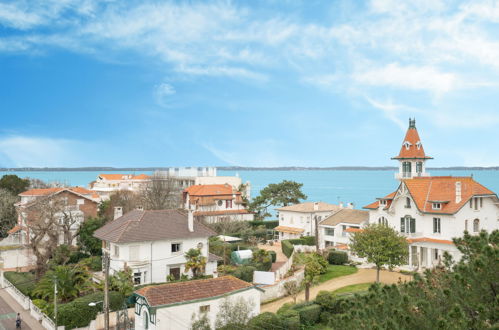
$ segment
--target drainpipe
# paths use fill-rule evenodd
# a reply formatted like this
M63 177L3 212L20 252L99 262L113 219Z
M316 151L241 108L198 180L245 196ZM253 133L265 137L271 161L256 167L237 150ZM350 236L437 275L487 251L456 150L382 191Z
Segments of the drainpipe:
M150 283L153 283L152 278L153 278L152 276L153 268L152 259L153 261L152 257L152 253L153 249L152 250L153 243L151 240L150 249Z

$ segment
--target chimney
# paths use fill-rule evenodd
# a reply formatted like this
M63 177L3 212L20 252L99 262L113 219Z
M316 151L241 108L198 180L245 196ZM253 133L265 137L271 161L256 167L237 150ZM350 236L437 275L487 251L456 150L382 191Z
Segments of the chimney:
M319 203L318 202L314 202L314 211L318 211L319 209Z
M116 206L118 207L114 207L114 216L113 220L115 220L123 215L123 208L120 206Z
M194 219L192 210L189 209L188 212L188 228L189 232L194 232Z
M344 208L344 206L343 202L339 202L339 208L342 209Z
M353 209L354 208L354 204L350 202L350 203L347 204L347 208L349 209Z
M462 199L461 192L461 182L459 181L458 180L455 184L456 192L455 201L456 203L460 203Z

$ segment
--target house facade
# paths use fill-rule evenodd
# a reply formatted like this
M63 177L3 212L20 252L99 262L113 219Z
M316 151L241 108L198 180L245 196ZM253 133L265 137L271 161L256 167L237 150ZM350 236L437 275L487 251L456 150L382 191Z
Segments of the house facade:
M191 323L202 316L206 316L212 329L215 329L216 316L220 311L220 306L224 301L235 302L242 300L250 307L250 313L251 317L258 315L260 311L260 289L251 284L231 276L225 276L217 278L187 281L146 287L135 291L136 302L135 307L135 330L186 330L191 329Z
M216 275L218 257L209 253L208 248L208 238L217 234L201 223L194 219L191 212L182 212L178 210L162 210L152 211L134 210L106 224L94 232L94 236L103 241L103 252L110 255L110 273L112 274L128 267L132 269L133 278L136 285L167 281L167 279L178 279L183 275L192 276L192 271L185 273L185 253L191 249L199 249L206 260L205 275Z
M242 193L238 191L230 184L209 184L207 185L195 185L188 188L183 191L183 204L185 209L192 210L195 218L210 223L222 221L253 221L254 215L247 210L244 204Z
M349 242L351 234L360 230L362 226L368 223L369 219L369 211L359 210L344 208L334 213L319 223L319 247L322 249L331 248L342 249L346 249Z
M146 184L150 182L150 176L145 174L141 174L137 175L133 174L100 174L95 180L89 184L91 190L92 190L99 194L103 199L107 199L111 193L116 191L123 190L127 190L136 192L141 190Z
M474 234L478 234L480 230L492 231L499 228L499 201L497 195L470 177L432 176L425 172L424 162L429 158L425 154L415 126L415 121L411 120L401 151L398 156L393 158L400 162L399 171L396 176L400 180L397 190L364 207L369 211L369 223L378 223L388 225L407 237L409 245L409 262L406 268L419 270L432 267L441 262L445 251L456 259L460 259L460 253L452 242L452 238L462 236L464 231ZM417 164L414 172L413 164Z
M274 229L279 232L279 239L281 240L299 238L303 236L315 236L315 224L320 222L332 214L340 210L342 208L338 205L330 204L323 202L307 202L288 206L277 209L279 220L279 226Z

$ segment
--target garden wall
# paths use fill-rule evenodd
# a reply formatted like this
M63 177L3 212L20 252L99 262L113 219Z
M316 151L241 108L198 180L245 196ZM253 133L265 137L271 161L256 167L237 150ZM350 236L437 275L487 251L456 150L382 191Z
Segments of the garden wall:
M301 282L304 278L304 270L299 270L292 276L284 279L280 281L273 285L259 287L265 291L260 295L260 299L261 303L282 297L286 295L286 292L284 288L284 283L291 281L295 281Z

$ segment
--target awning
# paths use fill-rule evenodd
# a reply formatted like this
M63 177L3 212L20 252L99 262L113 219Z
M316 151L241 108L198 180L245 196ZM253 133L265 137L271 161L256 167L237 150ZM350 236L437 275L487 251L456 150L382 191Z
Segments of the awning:
M351 232L349 233L356 232L362 232L363 230L359 228L355 228L352 227L345 229L345 232Z
M447 244L451 245L455 244L451 241L438 239L423 237L419 238L409 238L407 239L408 243L416 243L421 242L432 243Z
M304 229L292 227L284 226L278 226L273 229L279 232L281 232L293 234L300 234L304 232Z

